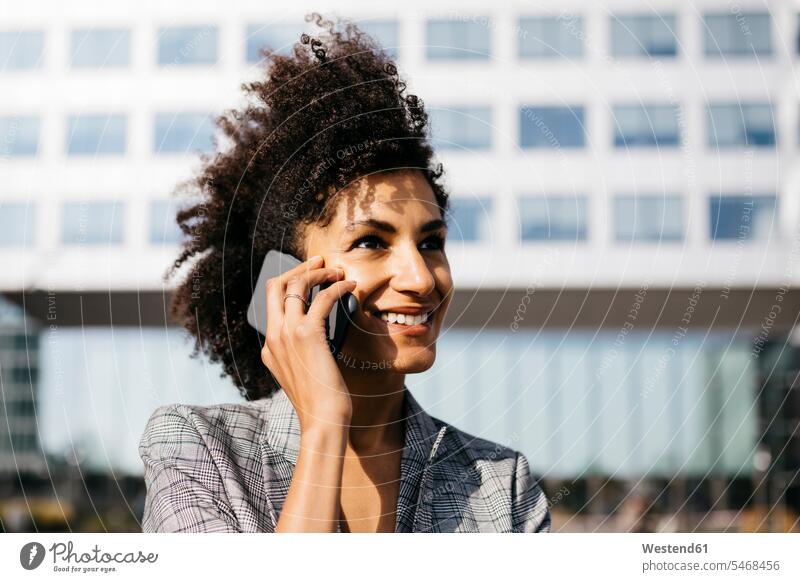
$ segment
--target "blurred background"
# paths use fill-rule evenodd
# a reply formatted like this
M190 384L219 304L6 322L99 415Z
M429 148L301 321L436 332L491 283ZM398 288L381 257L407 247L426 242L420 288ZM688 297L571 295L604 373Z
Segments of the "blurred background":
M162 278L176 254L181 235L174 222L174 186L199 168L199 154L212 152L215 115L243 103L240 84L260 77L259 49L266 45L288 53L302 31L316 31L302 17L313 10L352 19L395 56L401 73L429 108L434 142L454 201L448 251L457 289L431 371L406 378L408 385L431 414L473 433L524 451L550 500L554 531L800 531L800 333L799 329L800 205L800 1L531 1L407 0L395 6L353 1L220 4L212 1L111 3L95 1L1 2L0 15L0 531L139 531L145 493L137 444L150 413L160 404L238 402L242 398L214 364L190 358L191 346L168 316L169 287Z

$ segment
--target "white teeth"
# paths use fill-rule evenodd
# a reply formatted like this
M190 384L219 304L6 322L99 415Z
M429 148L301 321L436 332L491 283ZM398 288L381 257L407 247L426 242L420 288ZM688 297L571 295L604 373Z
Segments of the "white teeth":
M417 315L409 315L390 312L381 312L381 319L388 322L406 325L417 325L426 322L429 315L428 313Z

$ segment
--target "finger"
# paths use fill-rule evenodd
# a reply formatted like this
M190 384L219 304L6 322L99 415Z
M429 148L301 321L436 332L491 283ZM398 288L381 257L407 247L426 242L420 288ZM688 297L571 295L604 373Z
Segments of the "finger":
M353 280L343 280L335 283L318 293L312 302L307 315L317 321L323 321L330 313L336 301L346 293L351 292L355 289L357 283Z
M267 319L266 325L267 335L271 332L276 335L281 329L285 315L284 312L284 300L286 281L295 274L318 266L323 263L321 256L315 256L280 275L269 280L275 280L272 284L268 283L265 290L267 298L267 306L265 315ZM300 303L298 300L293 301Z
M290 293L299 295L304 298L307 298L312 287L327 281L335 281L344 277L344 271L340 268L321 268L319 269L314 269L291 279L287 284L285 295ZM296 298L289 297L286 301L284 308L285 317L284 322L289 325L298 322L306 313L306 308L305 304Z

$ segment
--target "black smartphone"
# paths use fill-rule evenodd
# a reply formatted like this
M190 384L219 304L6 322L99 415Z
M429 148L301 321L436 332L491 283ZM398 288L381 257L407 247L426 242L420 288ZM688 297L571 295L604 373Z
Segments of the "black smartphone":
M261 269L247 313L247 319L249 324L264 336L266 335L267 310L266 305L266 284L269 279L278 276L302 263L297 257L271 249L267 254L262 265ZM353 315L358 307L358 303L354 295L350 291L339 298L325 322L326 334L330 350L334 356L338 354L345 340L346 334ZM310 304L318 292L330 286L332 282L328 282L315 286L310 290L307 300Z

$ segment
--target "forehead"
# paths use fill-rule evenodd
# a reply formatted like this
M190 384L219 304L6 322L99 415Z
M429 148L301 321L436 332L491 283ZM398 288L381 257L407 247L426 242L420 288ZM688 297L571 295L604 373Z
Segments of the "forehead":
M354 221L373 218L394 222L401 220L425 221L442 216L432 189L420 171L394 171L370 175L361 179L340 193L337 208L332 222L344 228Z

